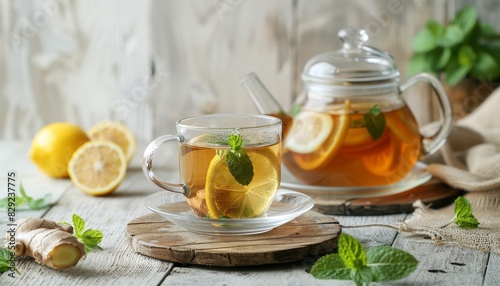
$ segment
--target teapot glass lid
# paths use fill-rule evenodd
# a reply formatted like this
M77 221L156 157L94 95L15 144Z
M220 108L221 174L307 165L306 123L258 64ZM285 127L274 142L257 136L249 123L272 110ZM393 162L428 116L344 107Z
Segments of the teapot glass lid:
M368 38L367 33L361 29L344 29L339 31L338 35L343 44L341 50L324 53L315 56L308 61L305 66L302 74L302 78L305 82L341 85L352 83L357 83L378 81L395 80L399 80L399 72L391 55L386 52L364 45Z

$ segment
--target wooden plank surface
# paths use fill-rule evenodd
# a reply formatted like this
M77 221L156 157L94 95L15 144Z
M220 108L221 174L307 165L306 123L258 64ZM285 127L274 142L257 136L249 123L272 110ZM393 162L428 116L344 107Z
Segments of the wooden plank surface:
M101 244L102 249L88 254L74 267L62 271L48 268L40 265L30 258L20 259L17 266L22 274L14 279L2 275L0 279L2 285L133 285L155 285L163 279L168 271L173 265L166 262L150 258L134 253L125 236L126 222L149 211L143 206L143 198L156 190L147 182L142 172L129 172L126 179L113 195L106 197L90 197L72 186L67 189L56 205L47 212L43 217L58 222L62 221L71 222L72 213L79 214L86 222L86 227L102 230L104 238Z
M353 285L348 281L316 280L306 272L322 254L312 253L301 260L293 263L247 267L211 267L187 265L179 263L170 263L134 253L127 240L125 232L127 222L133 219L150 213L143 205L143 201L146 196L160 190L146 180L140 169L134 167L128 171L126 180L112 196L100 198L90 197L72 187L69 181L61 180L68 185L56 205L43 216L56 221L70 221L72 213L80 214L87 222L87 227L103 230L104 239L101 245L103 249L87 255L76 267L61 271L48 268L40 265L28 258L18 260L18 266L23 275L12 279L4 275L0 276L0 285L134 285L307 285ZM500 255L485 253L456 246L433 246L429 240L419 236L399 234L394 229L379 227L357 228L347 227L375 223L395 224L412 214L398 214L375 216L332 216L343 226L343 231L357 238L367 247L378 245L392 245L413 254L420 262L417 270L405 279L383 285L500 285ZM21 162L28 145L16 143L8 144L1 142L0 158L11 158L0 163L3 168L16 161ZM16 165L20 174L34 169L27 159L22 165ZM161 170L160 174L165 178L177 176L170 170ZM6 148L15 151L12 156L5 156Z
M323 255L316 254L307 257L298 262L272 266L227 268L228 267L207 267L184 265L177 265L161 285L260 285L349 285L353 285L351 281L329 280L317 280L307 272L317 259ZM359 239L364 245L378 245L383 244L390 245L396 236L396 231L391 229L381 228L364 228L362 229L343 229L342 231L352 235ZM389 215L387 216L358 217L342 216L334 216L342 225L354 225L372 223L393 223L405 217L404 215Z

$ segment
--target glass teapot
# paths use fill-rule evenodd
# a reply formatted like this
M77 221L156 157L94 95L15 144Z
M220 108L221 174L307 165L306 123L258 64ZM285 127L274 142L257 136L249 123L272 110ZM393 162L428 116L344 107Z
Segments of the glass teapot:
M305 64L301 77L305 84L304 90L296 103L291 114L287 114L254 73L248 75L240 81L261 113L273 115L283 120L283 162L291 173L299 180L309 185L350 187L387 185L398 182L408 174L419 160L433 153L443 145L452 128L452 112L449 99L440 81L432 75L424 73L418 74L399 84L400 75L393 58L386 52L364 45L369 37L363 29L345 29L338 32L343 45L340 50L316 55ZM434 90L441 108L441 128L432 138L425 138L421 135L416 121L402 96L403 92L418 82L424 82L430 85Z

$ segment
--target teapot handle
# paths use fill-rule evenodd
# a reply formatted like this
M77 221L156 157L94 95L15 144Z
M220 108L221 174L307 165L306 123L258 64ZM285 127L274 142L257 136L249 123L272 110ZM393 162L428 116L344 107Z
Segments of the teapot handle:
M425 138L430 140L424 147L425 152L423 155L423 159L431 155L441 148L450 133L453 126L453 118L451 104L448 96L441 82L434 76L428 73L420 73L411 77L399 86L400 94L406 90L411 86L417 83L422 82L428 83L433 89L437 96L440 107L440 119L441 125L440 129L436 134L429 138Z

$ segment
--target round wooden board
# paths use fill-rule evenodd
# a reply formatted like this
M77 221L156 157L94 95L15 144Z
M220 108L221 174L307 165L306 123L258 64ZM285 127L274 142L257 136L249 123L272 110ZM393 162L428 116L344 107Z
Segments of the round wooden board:
M339 199L332 196L322 196L314 195L314 193L304 192L313 198L315 205L313 209L321 213L339 215L380 215L387 214L410 213L414 211L413 203L418 200L433 208L439 208L447 205L453 202L459 195L463 194L463 191L453 188L448 185L432 179L431 181L404 192L397 194L386 196L366 198Z
M283 263L297 261L310 257L316 258L323 254L330 253L337 248L337 240L342 228L337 221L327 216L313 211L310 211L287 223L268 232L254 235L230 236L205 235L193 233L162 218L156 214L149 214L130 221L127 225L126 234L134 251L148 256L171 262L212 266L248 266Z

